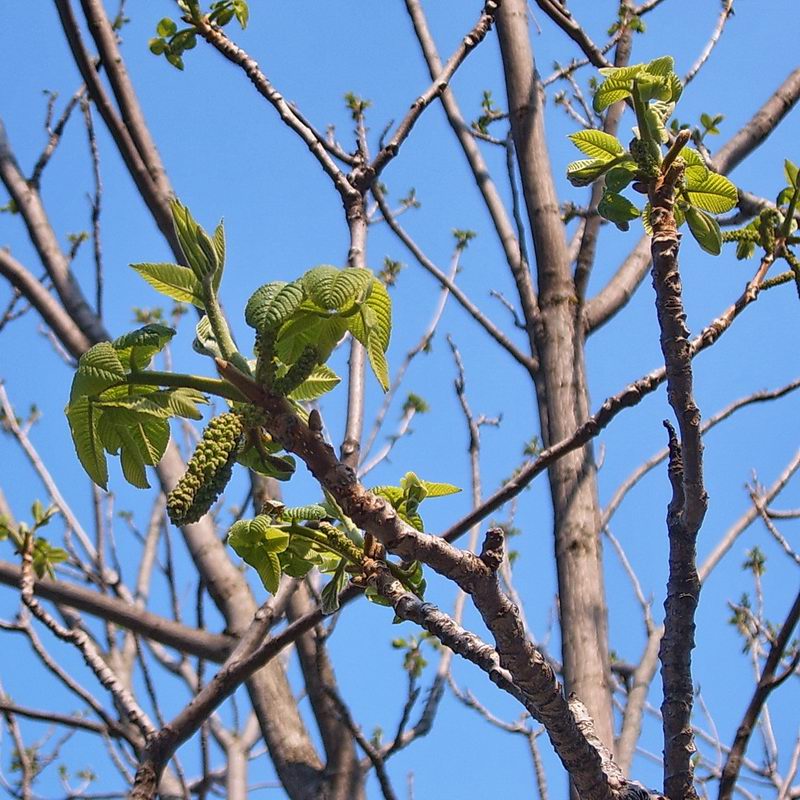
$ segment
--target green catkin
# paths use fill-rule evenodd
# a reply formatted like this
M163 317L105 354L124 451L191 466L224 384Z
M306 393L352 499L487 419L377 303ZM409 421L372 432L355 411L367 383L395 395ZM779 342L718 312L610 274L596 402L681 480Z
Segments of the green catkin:
M284 376L273 381L273 391L277 394L284 396L288 395L304 382L309 376L318 362L318 351L316 347L308 344L304 349L297 361L291 366Z
M235 413L226 413L212 418L187 465L186 472L167 498L167 512L172 523L178 526L197 521L205 515L229 482L234 462L242 440L244 429L241 417Z

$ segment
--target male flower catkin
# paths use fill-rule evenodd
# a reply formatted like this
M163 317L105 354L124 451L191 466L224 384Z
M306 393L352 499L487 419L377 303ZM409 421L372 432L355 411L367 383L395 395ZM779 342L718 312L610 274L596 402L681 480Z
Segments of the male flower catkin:
M244 428L241 417L235 413L225 413L212 419L204 431L203 435L187 465L187 471L169 495L167 501L167 509L170 520L177 526L195 522L205 515L230 480L234 462L243 438Z

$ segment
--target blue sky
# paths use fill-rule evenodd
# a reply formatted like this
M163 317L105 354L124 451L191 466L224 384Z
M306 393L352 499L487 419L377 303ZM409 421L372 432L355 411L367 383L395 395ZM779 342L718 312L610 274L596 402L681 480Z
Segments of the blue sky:
M224 216L230 255L222 297L242 341L249 335L238 310L255 287L271 279L291 279L317 263L343 264L348 246L340 201L316 162L239 72L202 45L187 55L187 70L181 74L146 50L159 17L175 12L171 2L129 3L123 52L174 188L207 228ZM349 90L369 99L370 142L428 86L428 76L401 3L306 2L291 5L252 2L250 29L230 31L273 81L320 128L334 123L338 139L350 148L352 124L342 98ZM484 430L482 469L487 494L520 463L522 445L537 431L533 399L524 375L451 300L430 354L416 359L384 432L390 435L406 391L422 394L432 407L369 482L394 482L409 468L432 480L446 480L467 488L466 431L451 384L456 373L443 334L451 333L465 356L470 404L477 414L503 415L500 428ZM523 347L505 309L488 295L493 288L513 298L513 289L476 189L439 107L427 111L383 179L395 201L414 186L423 206L401 219L428 255L444 268L452 252L454 227L479 233L464 255L458 284ZM778 0L764 3L742 2L707 66L682 97L677 118L694 123L702 112L726 115L712 149L738 129L796 65L796 3ZM448 695L431 736L392 759L391 772L401 795L407 771L413 770L417 797L480 797L491 790L511 800L531 796L531 769L523 741L490 727ZM752 683L751 669L728 619L726 603L753 589L740 568L746 549L757 543L767 552L766 605L777 622L796 592L797 573L762 529L754 525L703 589L695 676L723 740L729 743ZM8 3L0 44L7 79L0 84L0 112L23 170L29 170L43 146L44 89L59 91L59 106L80 84L50 3ZM786 287L764 295L713 350L696 361L697 396L704 416L757 389L774 388L796 377L797 296ZM795 397L748 410L707 437L707 481L711 502L700 540L701 559L750 502L742 486L756 474L769 485L797 450ZM69 502L89 525L89 484L78 468L62 413L71 377L29 315L10 325L0 336L0 378L20 413L35 401L43 416L31 435ZM163 304L127 266L131 262L169 260L169 254L98 120L104 187L103 220L107 324L116 335L132 327L132 308ZM389 640L412 626L391 627L386 612L361 602L344 613L331 643L343 692L363 729L393 731L404 697L404 676ZM652 292L646 281L628 307L588 343L587 354L593 407L660 362ZM549 506L544 478L538 480L519 500L516 582L535 636L547 637L555 593ZM612 523L660 617L666 568L664 519L668 488L662 468L653 472L630 496ZM670 415L663 390L619 417L599 440L601 500L606 503L622 478L665 443L661 420ZM367 262L378 269L385 255L408 263L393 294L395 325L389 357L393 369L419 337L436 304L438 288L382 225L371 228ZM43 181L43 197L60 239L88 227L88 193L92 190L84 132L76 115ZM636 62L671 53L682 75L702 48L716 20L720 4L671 0L647 17L648 34L636 40ZM697 331L736 298L755 265L705 255L687 238L681 256L689 328ZM799 161L797 111L732 177L743 189L770 197L781 187L783 158ZM639 611L619 562L609 550L607 562L612 648L625 660L636 660L644 641ZM504 106L497 43L492 34L461 68L453 85L466 116L475 118L485 88ZM44 679L20 639L6 638L0 674L6 690L21 703L37 705ZM12 440L2 438L3 490L19 518L44 491ZM425 4L441 53L445 57L477 18L478 4L437 1ZM577 52L535 8L534 47L542 74ZM634 227L627 237L605 229L589 294L600 288L640 233ZM576 125L550 102L547 119L554 169L559 176L578 153L564 138ZM457 664L454 675L498 713L512 720L519 711L471 667ZM784 687L773 714L777 732L786 755L797 732L791 709L799 706L797 681ZM0 215L0 244L38 273L35 258L18 218ZM469 508L468 491L454 498L432 501L425 521L430 531L441 530ZM150 508L146 496L125 487L116 466L111 469L116 510L130 509L144 525ZM599 41L608 25L614 3L582 3L573 10ZM190 353L191 325L185 319L173 348L177 368L200 372L208 366ZM87 759L111 787L115 774L101 764L106 758L68 744L63 751L75 770ZM333 441L340 440L344 392L342 388L323 404ZM304 475L285 488L289 503L313 501L317 491ZM191 571L178 545L181 590L186 608L192 608ZM632 776L658 786L658 769L643 758L636 761ZM90 248L84 247L74 270L92 292ZM135 556L136 546L119 522L116 534L123 560ZM502 151L485 153L507 197ZM13 591L1 588L0 617L11 618L16 608ZM431 598L449 608L452 590L432 581ZM651 719L642 744L658 752L660 734ZM186 695L178 688L163 702L168 713L178 710ZM779 506L798 507L797 487L790 483ZM49 688L47 700L69 711L72 700ZM559 177L561 200L584 198ZM368 413L380 407L380 388L371 383ZM237 505L246 491L240 476L228 496ZM181 753L188 765L196 764L196 742ZM253 780L272 776L262 757ZM79 673L78 659L53 646ZM162 594L155 594L154 609L167 611ZM49 796L58 796L57 785L42 783ZM209 628L221 627L211 611ZM484 765L503 763L499 774ZM796 528L783 529L796 542ZM557 776L550 789L564 789Z

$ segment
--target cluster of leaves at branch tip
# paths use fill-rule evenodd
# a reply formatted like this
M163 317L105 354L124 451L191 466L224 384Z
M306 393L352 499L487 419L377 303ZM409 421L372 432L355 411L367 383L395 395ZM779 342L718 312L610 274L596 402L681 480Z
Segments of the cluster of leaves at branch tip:
M675 146L675 137L671 139L667 124L681 95L682 85L674 69L673 57L665 56L648 63L625 67L599 69L605 79L596 86L593 103L598 114L617 102L628 101L633 106L637 124L633 130L634 136L627 148L615 137L600 130L583 130L570 135L570 139L588 158L571 163L567 169L567 178L574 186L585 186L604 178L604 192L597 212L623 230L627 230L631 221L640 216L647 233L652 234L650 201L641 208L620 193L630 185L635 192L651 196L663 171L675 162L683 167L683 176L676 187L673 209L678 226L686 222L692 234L703 250L715 255L720 253L723 240L719 224L712 214L721 214L733 208L739 199L736 187L725 177L709 170L699 151L685 145L665 161L664 145ZM688 138L688 134L678 134L678 143Z
M162 18L156 26L156 36L149 40L149 49L156 56L164 56L168 63L180 70L184 69L183 53L195 47L200 20L205 24L222 28L236 18L242 29L246 29L249 19L249 8L247 0L220 0L211 3L208 12L202 11L197 0L178 0L178 5L183 12L182 20L188 25L179 29L178 23L169 17Z
M365 555L362 534L331 496L327 495L322 503L297 507L288 507L277 501L268 501L254 519L236 521L229 531L228 543L242 559L256 570L265 588L272 593L276 592L282 573L297 578L303 577L315 567L332 577L320 594L323 613L332 613L339 609L339 597L350 577L362 575ZM410 471L401 480L399 486L377 486L371 492L387 499L402 519L420 530L424 530L424 524L419 514L419 506L426 498L450 495L461 490L450 484L424 481ZM421 563L402 564L386 563L392 574L409 591L422 599L426 585ZM366 586L366 597L379 604L389 605L389 601L380 595L374 587Z
M224 491L236 462L265 475L288 481L296 463L268 433L268 412L247 402L234 382L202 376L160 372L150 368L153 360L177 334L174 329L154 320L114 341L95 344L79 361L66 411L77 455L88 475L104 489L108 481L107 454L119 455L124 478L137 487L147 487L146 467L158 464L169 442L169 418L202 419L200 408L211 394L226 399L229 410L211 419L187 466L186 472L167 499L169 517L176 526L198 521ZM272 281L257 288L248 301L244 313L246 323L256 331L253 360L238 352L217 297L227 257L223 223L210 236L177 199L170 209L185 264L143 263L131 265L153 288L175 301L193 304L204 312L195 329L194 351L234 367L268 394L287 398L290 408L303 420L309 415L302 403L315 400L338 385L340 379L325 363L348 333L365 346L374 373L385 391L390 383L386 354L391 332L391 303L385 285L366 269L339 268L327 265L312 268L295 281ZM363 579L365 553L362 534L329 494L322 503L293 508L276 503L266 505L254 519L236 522L227 537L232 548L255 569L268 591L275 592L283 574L301 578L315 567L332 576L322 593L322 608L329 614L338 608L340 595L350 578ZM374 493L386 498L402 519L420 530L425 530L418 508L425 498L449 495L460 490L451 484L424 481L409 471L396 486L376 486ZM426 585L420 564L385 562L389 571L406 589L421 597ZM387 603L372 586L365 591L374 602ZM410 396L408 403L423 412L424 400Z
M56 565L68 560L68 554L64 549L52 546L45 537L37 535L40 530L47 525L58 512L58 508L54 504L46 508L38 499L31 506L32 524L21 522L15 523L4 515L0 515L0 541L9 540L14 546L17 553L24 552L32 538L32 566L37 578L50 577L52 580L55 576L54 570Z
M763 283L761 288L766 288L793 280L800 296L800 259L795 251L800 242L798 231L797 213L800 200L800 181L798 177L798 166L790 160L784 160L784 178L786 184L777 195L774 208L765 208L745 226L739 229L723 232L722 237L724 242L736 242L736 256L740 261L754 256L757 248L777 261L782 260L788 264L790 270Z

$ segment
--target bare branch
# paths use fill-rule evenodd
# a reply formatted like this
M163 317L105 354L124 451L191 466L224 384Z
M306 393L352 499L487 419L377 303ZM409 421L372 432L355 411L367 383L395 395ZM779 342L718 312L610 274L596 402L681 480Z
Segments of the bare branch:
M607 67L612 66L605 58L600 50L592 41L586 32L584 27L577 22L564 3L553 0L536 0L537 4L547 16L577 44L590 63L597 67Z
M684 77L683 81L684 85L688 85L694 78L706 62L720 39L727 21L733 14L733 8L734 0L724 0L723 7L714 30L700 55Z
M0 272L9 282L38 312L44 321L53 331L72 357L76 359L91 346L91 342L71 317L35 276L31 273L4 248L0 248Z
M537 303L522 243L518 238L487 165L458 106L452 90L448 89L442 94L441 101L451 127L458 140L493 223L516 284L524 316L528 324L528 335L531 353L536 353L533 335L533 322L538 316ZM431 78L441 70L441 62L419 0L406 0L406 5L427 64Z
M372 191L386 220L387 224L414 256L420 265L433 276L442 286L447 288L458 303L483 327L486 332L518 362L530 372L535 371L536 365L535 360L521 352L467 297L457 285L437 266L427 257L393 217L378 186L373 186Z
M81 653L86 663L100 682L112 695L129 720L138 728L145 738L156 731L149 718L129 691L124 687L88 635L78 627L64 628L45 610L34 596L34 581L32 563L32 540L29 536L27 545L24 551L20 582L20 592L23 603L39 621L43 623L53 634L63 641L73 644Z
M795 105L800 97L800 68L796 68L785 80L749 121L715 154L711 167L724 175L731 171L748 155L764 141Z
M218 27L209 23L201 13L190 19L201 36L229 61L241 69L262 97L266 99L278 113L281 119L307 146L312 154L333 183L346 205L361 197L359 191L332 159L317 132L306 124L303 118L299 117L294 108L279 92L260 69L256 61L245 51L237 45Z
M215 634L185 626L123 601L62 581L53 581L46 579L38 579L33 582L33 593L59 604L81 610L188 654L198 656L220 664L226 659L237 642L232 636ZM8 562L0 561L0 583L11 586L19 585L21 569Z
M78 716L72 716L50 711L42 711L17 705L0 696L0 711L12 713L30 719L87 731L104 736L119 738L119 731L110 729L106 726Z
M668 400L678 421L680 441L671 425L665 421L669 434L669 473L672 495L667 514L669 541L669 573L665 603L665 630L659 654L662 663L664 735L664 792L670 800L684 800L695 796L692 757L695 750L690 724L693 695L691 652L694 647L694 616L699 598L700 584L696 569L696 538L708 506L703 477L700 414L693 395L692 356L682 299L682 289L678 263L679 238L673 210L676 183L683 178L683 165L664 160L664 174L655 181L650 193L652 208L652 272L662 352L665 364Z
M76 64L87 87L88 91L113 139L140 194L151 213L159 229L166 239L176 259L184 260L175 234L169 207L170 189L159 161L146 163L128 127L120 117L98 76L94 61L86 49L79 24L74 14L70 0L54 0L64 33ZM115 69L114 62L104 67L115 73L115 80L119 83L128 79L120 73L124 66ZM108 24L104 11L97 7L97 13L103 17L93 16L92 21L95 26ZM129 120L137 112L128 106L123 113ZM122 58L117 51L114 56L122 66Z
M664 382L666 375L665 369L661 366L630 384L617 394L607 398L597 412L576 428L574 432L541 452L536 459L521 467L512 479L505 484L477 508L447 529L442 535L447 541L453 541L463 534L476 522L483 519L518 494L538 475L566 453L576 449L595 437L624 409L634 406ZM762 280L772 261L772 257L765 257L755 275L738 299L718 317L705 327L689 344L692 358L715 343L730 327L733 322L758 296Z
M24 220L33 244L39 254L66 311L85 335L96 341L104 338L102 327L83 296L46 216L39 194L23 175L14 156L3 125L0 120L0 178L11 196Z
M85 94L86 90L85 86L81 86L72 96L68 102L55 126L51 130L48 119L47 130L49 135L48 142L33 169L29 180L31 184L38 190L43 172L55 151L60 141L67 123L75 107ZM51 94L51 101L55 101L55 96Z
M414 102L392 138L380 151L370 166L375 176L379 175L392 158L396 156L400 147L410 133L413 126L422 113L435 99L443 94L455 72L469 54L485 37L491 28L499 3L494 0L486 0L484 8L478 21L471 31L463 38L459 46L434 78L432 85Z
M758 516L758 509L754 504L728 530L700 567L698 571L701 583L705 581L710 573L722 558L730 549L737 539ZM767 504L773 500L783 489L791 478L800 467L800 451L798 451L772 486L761 495L762 501Z
M739 726L733 743L722 771L719 790L719 800L729 800L733 792L750 736L769 695L779 683L776 679L777 670L794 629L800 618L800 593L798 593L770 649L763 671Z
M800 379L797 379L777 389L758 391L738 399L705 420L701 426L701 434L704 435L711 429L728 418L739 410L750 405L778 399L800 388ZM601 519L602 527L606 526L630 490L648 473L667 458L670 450L666 447L654 454L629 475L619 486L604 510Z

